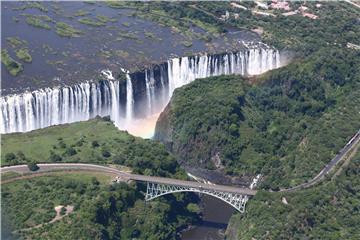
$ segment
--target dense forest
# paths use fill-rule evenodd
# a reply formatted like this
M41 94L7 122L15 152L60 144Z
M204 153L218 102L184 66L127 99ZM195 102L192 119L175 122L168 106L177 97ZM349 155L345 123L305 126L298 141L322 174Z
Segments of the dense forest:
M264 177L261 187L275 189L296 185L316 175L324 166L360 127L360 105L359 52L337 48L321 50L306 59L296 61L285 67L251 79L245 79L238 76L222 76L198 80L176 91L173 98L157 124L156 137L169 145L180 161L212 169L221 167L226 174L237 176L261 173ZM213 160L215 155L219 155L223 166L216 166Z
M188 195L167 196L159 201L144 202L143 197L144 186L133 184L119 183L110 185L110 177L92 173L64 174L58 173L54 175L21 180L4 184L2 188L2 219L8 219L8 225L2 224L3 234L15 229L14 236L24 236L28 239L135 239L176 239L176 229L197 220L197 213L193 211L194 200ZM59 205L74 207L74 211L62 220L47 224L38 228L34 226L50 222L55 216L54 207Z
M355 240L360 238L360 231L359 227L360 217L360 150L356 156L355 156L347 167L343 169L340 175L331 180L329 179L319 186L310 189L295 193L278 193L260 192L247 204L247 212L243 215L238 214L232 218L228 232L229 239L328 239L330 240L343 239Z

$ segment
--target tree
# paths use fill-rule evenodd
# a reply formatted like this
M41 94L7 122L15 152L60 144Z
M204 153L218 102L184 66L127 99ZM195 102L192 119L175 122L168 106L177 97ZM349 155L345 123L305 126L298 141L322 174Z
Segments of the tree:
M52 162L58 162L62 161L62 157L52 151L50 151L50 155L49 160Z
M104 149L103 148L102 153L103 157L107 158L111 156L111 153L108 151Z
M76 154L77 153L75 149L71 147L68 147L65 152L66 155L68 156L72 156Z
M10 152L11 153L6 153L5 156L5 160L7 161L11 161L15 159L16 157L14 153Z
M95 140L93 142L92 140L91 146L92 144L92 148L99 147L100 146L98 142Z

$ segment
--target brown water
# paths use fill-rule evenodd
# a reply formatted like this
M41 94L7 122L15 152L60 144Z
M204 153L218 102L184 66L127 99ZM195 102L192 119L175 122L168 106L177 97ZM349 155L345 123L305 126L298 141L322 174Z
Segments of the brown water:
M203 218L201 222L192 229L187 231L183 233L181 239L184 240L220 240L224 239L224 234L229 220L231 216L236 210L232 207L226 203L219 199L204 194L201 198L201 203L203 206Z

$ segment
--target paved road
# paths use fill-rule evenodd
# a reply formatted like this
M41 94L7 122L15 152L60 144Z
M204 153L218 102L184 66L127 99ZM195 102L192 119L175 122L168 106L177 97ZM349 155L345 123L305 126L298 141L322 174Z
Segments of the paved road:
M54 164L37 164L40 168L37 172L31 172L26 165L20 165L0 168L1 173L9 172L28 173L39 173L57 170L85 170L90 171L105 172L110 174L114 174L126 180L126 179L145 182L150 182L190 187L199 188L210 190L222 191L241 194L251 195L255 195L257 191L247 188L240 188L222 185L213 185L189 181L179 180L170 178L149 176L128 173L114 168L99 165L76 163L58 163ZM354 145L360 141L360 129L357 133L324 168L319 174L309 181L294 187L280 190L283 192L290 192L309 187L319 182L325 176L338 164Z
M41 168L35 172L31 172L26 165L21 165L6 167L1 168L1 173L9 172L28 173L40 173L52 171L57 170L84 170L89 171L104 172L112 174L115 174L124 179L134 180L136 181L169 184L180 186L199 188L210 190L222 191L241 194L251 195L255 195L257 191L246 188L240 188L222 185L212 185L190 181L181 180L169 178L161 177L148 176L128 173L109 167L98 165L91 164L71 163L59 163L55 164L37 164Z
M350 140L338 153L320 172L319 174L309 181L291 188L279 190L282 192L290 192L295 191L301 189L307 188L321 181L327 174L333 170L333 169L354 146L360 141L360 129L355 136L355 137Z

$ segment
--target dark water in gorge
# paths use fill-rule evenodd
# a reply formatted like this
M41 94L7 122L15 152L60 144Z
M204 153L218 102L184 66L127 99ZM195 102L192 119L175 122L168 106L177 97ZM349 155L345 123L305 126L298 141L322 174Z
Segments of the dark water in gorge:
M203 212L202 210L203 217L201 222L193 228L187 231L182 234L182 240L220 240L224 239L224 234L229 220L231 216L236 210L232 207L219 199L206 195L201 195L201 203L203 206Z

